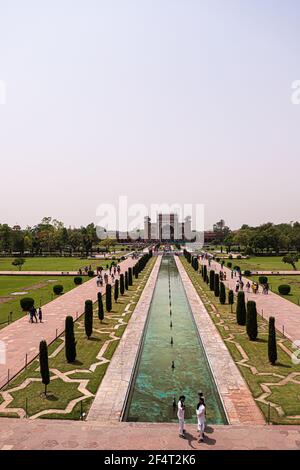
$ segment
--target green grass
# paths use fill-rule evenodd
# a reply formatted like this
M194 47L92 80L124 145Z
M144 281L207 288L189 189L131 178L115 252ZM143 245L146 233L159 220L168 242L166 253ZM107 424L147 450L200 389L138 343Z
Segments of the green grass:
M279 295L283 298L292 302L299 306L300 303L300 276L296 275L288 276L280 276L282 275L274 276L268 275L268 280L271 290L275 293ZM278 290L278 286L283 284L287 284L291 286L291 293L288 295L283 295L279 294ZM259 276L251 276L251 280L258 282Z
M228 261L232 262L232 266L236 265L240 266L241 270L262 271L282 271L293 270L292 265L288 264L282 262L282 256L277 257L274 256L270 257L252 257L249 259L225 259L225 267ZM300 265L299 263L295 265L300 271ZM220 255L216 255L217 258Z
M102 325L97 316L97 305L94 306L94 321L92 338L88 340L85 335L83 315L75 323L75 329L77 356L74 365L66 362L64 348L53 357L49 357L49 369L58 369L61 373L77 371L68 376L72 379L88 379L87 389L92 393L96 393L108 367L108 363L97 366L94 372L89 371L90 366L98 361L97 356L104 343L109 337L109 332L115 332L116 336L121 337L126 327L122 326L117 329L113 329L118 323L118 319L122 318L126 323L130 319L132 312L122 315L129 300L138 301L155 262L154 256L148 263L143 272L139 275L139 279L134 279L134 284L124 295L119 297L118 302L113 304L113 309L111 313L106 313ZM50 397L45 397L43 393L44 388L40 381L39 364L36 359L28 367L12 380L9 386L4 390L8 391L22 384L26 378L38 378L39 382L33 382L24 389L12 392L13 400L10 404L7 412L3 412L2 415L13 416L8 410L15 407L25 409L25 400L27 397L28 415L31 416L43 410L65 409L69 402L82 395L78 390L79 383L67 383L59 379L53 379L55 372L51 373L52 379L48 388ZM80 419L81 406L79 402L68 414L51 413L42 417L57 419ZM119 343L118 341L112 341L104 353L104 358L111 359ZM59 338L49 346L49 356L61 345L63 339ZM94 398L84 398L82 405L83 411L87 413ZM4 399L0 391L0 403ZM100 332L99 329L105 329L105 332ZM111 318L116 314L117 318ZM132 307L134 309L136 302Z
M26 315L20 308L20 300L24 297L31 297L35 299L35 306L44 305L57 297L53 293L53 285L60 284L64 286L64 293L76 287L74 283L74 277L56 276L4 276L0 276L0 328L5 327L7 323L2 322L6 322L10 312L13 312L12 321L14 321ZM11 293L16 292L23 292L23 291L28 293L25 295L12 296ZM83 283L91 278L83 276ZM47 282L50 280L55 280L55 282Z
M91 265L94 269L98 266L106 266L106 264L110 264L112 260L96 259L86 259L70 257L37 257L27 258L23 258L26 260L22 267L22 271L78 271L80 267L82 270L85 266L89 266ZM17 271L20 269L17 267L12 265L12 261L16 258L0 258L0 271ZM115 253L117 254L112 253L109 257L114 256L117 258L124 255L127 252L122 252L121 254Z
M285 413L284 416L280 416L275 409L271 407L271 421L275 424L300 424L300 419L291 419L290 415L300 415L300 384L289 382L281 387L276 384L282 379L273 375L266 374L278 374L284 377L288 376L292 372L300 373L300 365L295 365L288 354L281 349L279 345L277 346L278 358L277 364L273 366L269 364L267 350L268 326L267 322L258 315L258 340L254 342L249 341L245 331L245 327L237 325L235 313L230 313L230 309L229 305L221 305L202 278L200 274L195 272L185 259L181 258L182 263L195 287L233 358L236 363L242 359L240 352L237 347L233 342L229 341L230 335L234 335L234 341L243 348L249 358L248 363L255 367L261 375L253 374L250 369L237 363L238 368L245 379L255 399L264 393L260 386L261 383L275 383L271 388L272 394L266 399L282 407ZM287 340L277 331L277 341L283 341L283 343L290 351L292 350L291 343ZM266 418L267 418L268 409L267 405L257 402ZM220 317L212 310L212 304L216 309ZM220 325L220 319L224 321L224 326ZM300 374L297 379L300 380Z

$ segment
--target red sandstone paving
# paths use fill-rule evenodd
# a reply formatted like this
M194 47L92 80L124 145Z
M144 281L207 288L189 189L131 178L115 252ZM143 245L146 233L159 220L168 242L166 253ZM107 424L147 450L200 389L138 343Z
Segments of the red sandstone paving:
M105 292L105 286L99 288L96 284L96 277L92 279L68 292L56 299L50 302L42 307L43 315L43 323L33 324L29 323L27 315L4 328L0 330L0 341L4 342L6 346L6 364L0 364L0 388L6 383L9 369L10 378L16 375L25 366L25 357L27 352L29 362L38 354L39 344L42 339L46 340L48 344L55 339L57 329L58 335L64 331L65 317L70 314L74 319L83 313L85 300L90 299L96 303L98 291ZM120 263L122 273L137 262L129 258Z
M300 449L300 428L296 426L208 426L204 443L197 443L196 425L186 425L187 439L184 440L178 437L178 424L136 423L117 423L119 424L44 420L31 421L11 418L0 418L0 450L28 450L33 449L52 450L67 449L78 450L82 449L93 450L112 450L140 449L149 450L184 450L195 451L200 450L241 449L270 449L283 450Z

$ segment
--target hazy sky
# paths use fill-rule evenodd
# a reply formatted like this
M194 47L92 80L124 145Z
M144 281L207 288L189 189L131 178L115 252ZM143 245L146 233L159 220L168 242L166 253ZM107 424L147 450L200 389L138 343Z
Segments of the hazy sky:
M0 106L0 141L1 173L0 222L34 225L44 216L52 216L74 226L96 221L96 208L100 203L116 201L119 194L127 195L130 203L205 203L206 228L222 217L233 229L244 223L257 224L267 221L281 222L300 219L299 201L300 151L300 106L291 104L292 82L300 78L300 1L293 0L0 0L0 77L7 85L7 103Z

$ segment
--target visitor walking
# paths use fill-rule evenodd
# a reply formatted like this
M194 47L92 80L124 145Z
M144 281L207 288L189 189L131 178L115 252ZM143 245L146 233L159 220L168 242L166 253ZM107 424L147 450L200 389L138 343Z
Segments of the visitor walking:
M238 291L239 293L240 283L237 279L236 284L235 290L237 294Z
M250 291L250 283L248 280L246 284L246 289L249 294Z
M196 410L197 419L199 435L199 441L197 442L202 442L204 441L205 421L205 413L206 409L204 399L202 398L200 398Z
M97 287L100 287L101 283L100 282L100 276L98 273L97 279L96 283L97 281Z
M184 419L185 415L185 396L181 395L178 402L178 410L177 415L179 422L179 437L184 438L186 437L184 435L185 431L184 427L185 423Z
M39 322L42 323L42 311L41 307L39 307L38 314Z

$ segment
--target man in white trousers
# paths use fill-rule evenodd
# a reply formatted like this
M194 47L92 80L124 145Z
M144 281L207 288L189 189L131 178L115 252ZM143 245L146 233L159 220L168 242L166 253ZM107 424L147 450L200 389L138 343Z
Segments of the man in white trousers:
M198 402L196 411L197 417L198 427L199 437L199 441L197 442L203 442L204 440L205 420L205 405L204 400L203 398L199 398L199 404Z
M177 414L179 422L179 437L184 438L186 437L184 435L185 431L184 427L185 421L184 423L185 409L185 396L180 396L178 404L178 410Z

